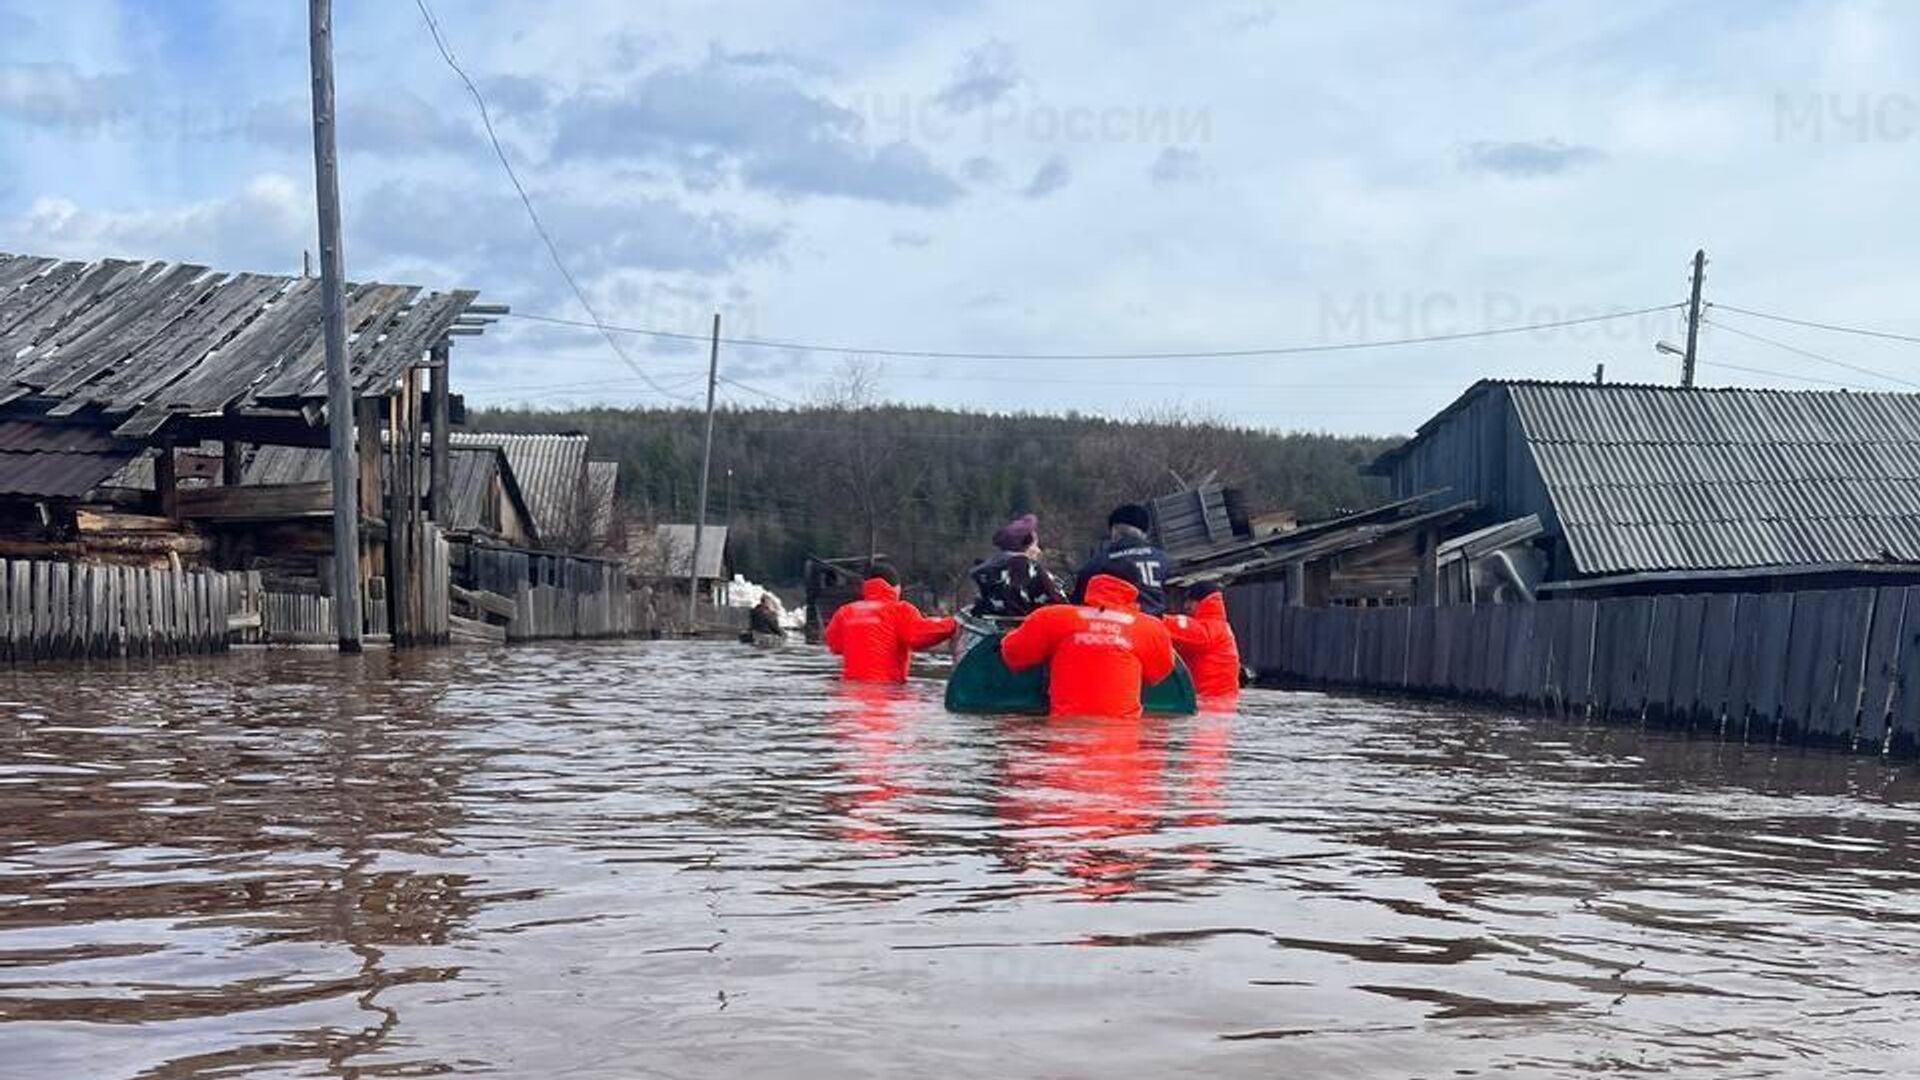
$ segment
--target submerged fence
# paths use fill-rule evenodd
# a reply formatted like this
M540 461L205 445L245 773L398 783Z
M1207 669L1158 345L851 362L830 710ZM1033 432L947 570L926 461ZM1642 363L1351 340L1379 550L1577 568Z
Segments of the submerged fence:
M506 639L514 641L558 637L599 637L625 635L642 628L642 616L628 590L624 569L616 562L499 548L471 546L465 551L463 580L471 589L505 600L512 614L503 613Z
M0 658L12 663L102 657L149 657L225 651L228 640L229 605L227 577L217 573L38 560L0 560Z
M1765 594L1722 594L1549 601L1532 604L1361 609L1280 607L1269 585L1233 589L1228 603L1246 662L1262 675L1314 684L1424 693L1519 704L1569 713L1706 731L1745 741L1818 744L1905 755L1920 749L1920 586Z

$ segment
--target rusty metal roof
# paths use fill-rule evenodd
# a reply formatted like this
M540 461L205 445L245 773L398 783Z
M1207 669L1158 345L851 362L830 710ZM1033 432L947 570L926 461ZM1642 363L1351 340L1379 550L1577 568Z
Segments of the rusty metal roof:
M1544 481L1577 570L1583 575L1863 563L1920 562L1920 395L1906 394L1515 382L1506 384L1525 442Z

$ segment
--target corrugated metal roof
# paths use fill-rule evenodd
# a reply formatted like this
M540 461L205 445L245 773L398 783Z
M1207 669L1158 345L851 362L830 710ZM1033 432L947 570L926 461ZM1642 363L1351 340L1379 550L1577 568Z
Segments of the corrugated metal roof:
M142 452L142 447L113 438L107 430L94 426L46 423L29 420L0 421L0 495L39 498L79 498L121 469Z
M1782 567L1837 563L1920 562L1920 395L1518 382L1505 384L1580 575Z
M544 543L561 547L578 546L590 538L591 521L585 520L578 510L586 504L588 438L581 434L522 434L453 432L449 441L452 447L485 447L503 449Z

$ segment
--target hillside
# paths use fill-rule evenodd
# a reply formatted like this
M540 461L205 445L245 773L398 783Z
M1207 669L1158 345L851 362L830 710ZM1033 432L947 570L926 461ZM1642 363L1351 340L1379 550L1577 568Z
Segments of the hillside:
M729 408L716 419L709 521L732 523L735 568L757 580L785 584L798 581L806 555L839 556L876 549L890 556L908 577L949 593L987 548L990 533L1016 511L1036 512L1051 557L1070 564L1098 537L1111 505L1172 490L1177 475L1195 480L1216 469L1222 481L1245 489L1252 510L1295 509L1306 520L1378 502L1382 489L1358 470L1393 440L1252 431L1168 415L1159 422L1120 422L1096 417L986 414L912 406L880 405L789 410ZM593 457L619 461L622 514L636 523L693 519L703 414L690 410L596 408L579 410L475 410L468 419L473 429L514 432L577 431L590 435Z

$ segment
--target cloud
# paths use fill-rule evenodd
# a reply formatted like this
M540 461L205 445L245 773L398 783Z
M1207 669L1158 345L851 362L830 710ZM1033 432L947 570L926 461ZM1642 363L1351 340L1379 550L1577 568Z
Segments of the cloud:
M732 64L711 55L699 66L666 65L617 90L592 89L556 103L553 158L561 162L599 159L664 160L676 165L691 188L711 191L731 176L747 187L792 196L837 196L895 204L943 207L960 197L964 190L917 147L898 141L875 147L865 142L865 124L859 115L783 76Z
M1026 198L1042 198L1052 194L1067 186L1071 179L1070 167L1063 157L1055 155L1042 164L1029 182L1021 191Z
M543 112L553 104L558 90L553 83L540 78L516 75L500 75L481 80L481 89L495 117L511 117L532 116Z
M32 17L12 8L0 7L0 40L13 41L20 41L36 33L39 25Z
M774 252L784 239L780 230L747 224L732 214L693 211L668 198L582 199L555 192L535 191L532 198L555 243L576 275L596 275L619 269L715 275ZM531 258L544 270L545 256L519 201L511 195L483 195L433 184L388 182L353 201L348 223L354 234L387 255L439 260L475 268L490 266L525 268Z
M1605 153L1594 147L1567 144L1558 139L1551 138L1542 140L1498 142L1483 141L1471 144L1462 155L1462 167L1470 171L1485 172L1512 178L1532 178L1559 174L1604 159Z
M476 152L484 147L483 136L466 118L449 116L409 91L388 87L378 92L350 97L340 104L339 139L343 151L405 156L435 153L462 155ZM312 151L311 106L307 98L287 98L259 104L250 109L242 128L250 141L283 149Z
M1003 182L1006 176L1005 169L997 162L985 156L977 156L965 160L960 167L961 174L968 182L978 185L996 185Z
M1181 147L1165 147L1149 167L1149 174L1155 185L1167 185L1202 181L1209 178L1209 171L1202 165L1199 152Z
M0 63L0 116L40 127L69 129L80 135L125 118L139 99L138 82L129 74L85 75L69 63Z
M932 240L931 235L925 232L910 230L898 230L891 235L890 240L893 246L901 248L912 248L916 249L928 247Z
M991 39L967 54L947 85L937 94L935 100L951 113L962 114L993 104L1010 92L1021 80L1017 57L1011 44L995 39Z
M205 263L218 269L286 272L298 266L301 249L311 247L314 223L310 193L289 177L269 173L252 179L239 193L166 208L123 211L85 209L67 197L39 197L22 216L0 221L0 233L17 239L15 246L36 253L86 259L121 257Z

